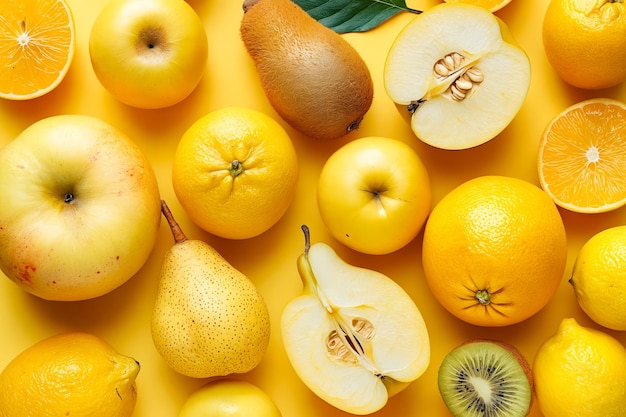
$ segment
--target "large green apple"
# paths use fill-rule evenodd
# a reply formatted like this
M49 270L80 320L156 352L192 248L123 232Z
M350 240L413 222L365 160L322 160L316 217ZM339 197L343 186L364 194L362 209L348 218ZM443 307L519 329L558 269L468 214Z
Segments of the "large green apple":
M111 291L130 279L145 263L155 244L160 222L160 198L155 174L147 158L137 145L111 125L93 117L77 115L60 115L39 120L27 128L16 138L0 149L0 265L2 272L25 290L43 299L69 301L93 298Z
M423 226L431 208L431 190L428 173L417 153L407 144L398 140L384 137L364 137L347 143L332 154L324 165L318 181L317 200L321 218L332 236L350 248L368 254L387 254L402 248L415 238Z
M247 417L251 416L260 417L281 417L281 413L269 395L254 384L242 380L228 379L219 379L208 383L191 394L185 402L179 413L178 417Z
M101 84L115 97L120 101L131 106L141 108L161 108L171 106L185 99L196 87L204 74L208 53L207 35L202 22L192 7L183 0L112 0L103 9L97 17L92 27L89 42L89 52L94 71Z

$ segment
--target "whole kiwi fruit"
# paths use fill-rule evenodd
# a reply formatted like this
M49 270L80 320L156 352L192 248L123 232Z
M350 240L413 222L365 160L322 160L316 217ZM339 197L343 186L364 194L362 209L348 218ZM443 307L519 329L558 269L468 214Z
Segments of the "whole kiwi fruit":
M317 21L291 0L246 0L243 4L244 13L240 27L241 38L255 65L265 95L279 116L301 133L317 139L332 139L341 137L358 128L373 99L373 84L368 67L359 54L342 36Z
M475 339L465 342L448 353L441 363L438 373L438 387L444 403L455 417L523 417L529 415L534 397L534 386L531 368L528 362L518 349L510 344L500 341Z

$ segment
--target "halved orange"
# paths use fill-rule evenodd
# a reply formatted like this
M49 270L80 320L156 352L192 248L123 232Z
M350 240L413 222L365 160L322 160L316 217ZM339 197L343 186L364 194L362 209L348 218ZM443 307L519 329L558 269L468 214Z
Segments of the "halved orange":
M626 204L626 105L619 101L606 98L596 98L579 102L567 108L553 119L545 129L539 148L538 163L539 177L542 188L550 195L557 205L569 210L582 213L599 213L616 209Z
M1 0L0 5L0 97L13 100L25 100L39 97L51 91L62 81L69 69L73 58L75 47L75 30L73 16L68 4L63 0Z
M485 8L491 12L497 11L501 9L513 0L443 0L447 3L463 3L476 5Z

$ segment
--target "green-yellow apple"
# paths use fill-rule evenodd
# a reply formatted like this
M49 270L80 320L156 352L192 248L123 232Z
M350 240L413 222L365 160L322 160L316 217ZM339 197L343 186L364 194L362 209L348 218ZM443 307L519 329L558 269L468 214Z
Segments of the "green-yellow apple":
M384 137L364 137L349 142L333 153L326 162L319 177L317 195L318 207L322 220L333 237L352 249L369 254L385 254L393 252L403 247L415 238L423 226L431 208L431 190L428 173L417 153L407 144L398 140Z
M183 0L112 0L105 6L97 17L92 27L89 42L89 52L94 71L101 84L115 97L120 101L131 106L141 108L161 108L171 106L185 99L197 86L204 74L208 53L207 35L201 20L192 7Z
M192 393L185 402L177 417L281 417L281 413L269 395L255 385L246 381L231 379L220 379L208 383Z
M0 149L0 268L4 274L28 292L44 299L66 301L89 299L108 293L130 279L145 263L155 244L160 222L160 200L157 180L148 159L139 147L120 131L100 119L81 115L60 115L39 120L27 128L13 140Z

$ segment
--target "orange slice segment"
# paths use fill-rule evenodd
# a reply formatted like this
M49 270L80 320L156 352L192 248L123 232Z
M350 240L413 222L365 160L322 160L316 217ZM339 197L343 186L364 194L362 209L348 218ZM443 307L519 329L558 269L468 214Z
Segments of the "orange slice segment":
M463 3L476 5L488 9L491 13L499 10L505 6L513 0L443 0L447 3Z
M1 0L0 5L0 97L13 100L26 100L42 96L56 87L64 78L71 64L75 48L75 32L73 16L69 7L64 0Z
M616 209L626 204L626 104L616 100L603 98L597 98L580 102L569 107L553 119L545 129L539 148L538 165L540 182L543 189L550 195L557 205L569 210L582 213L599 213Z

